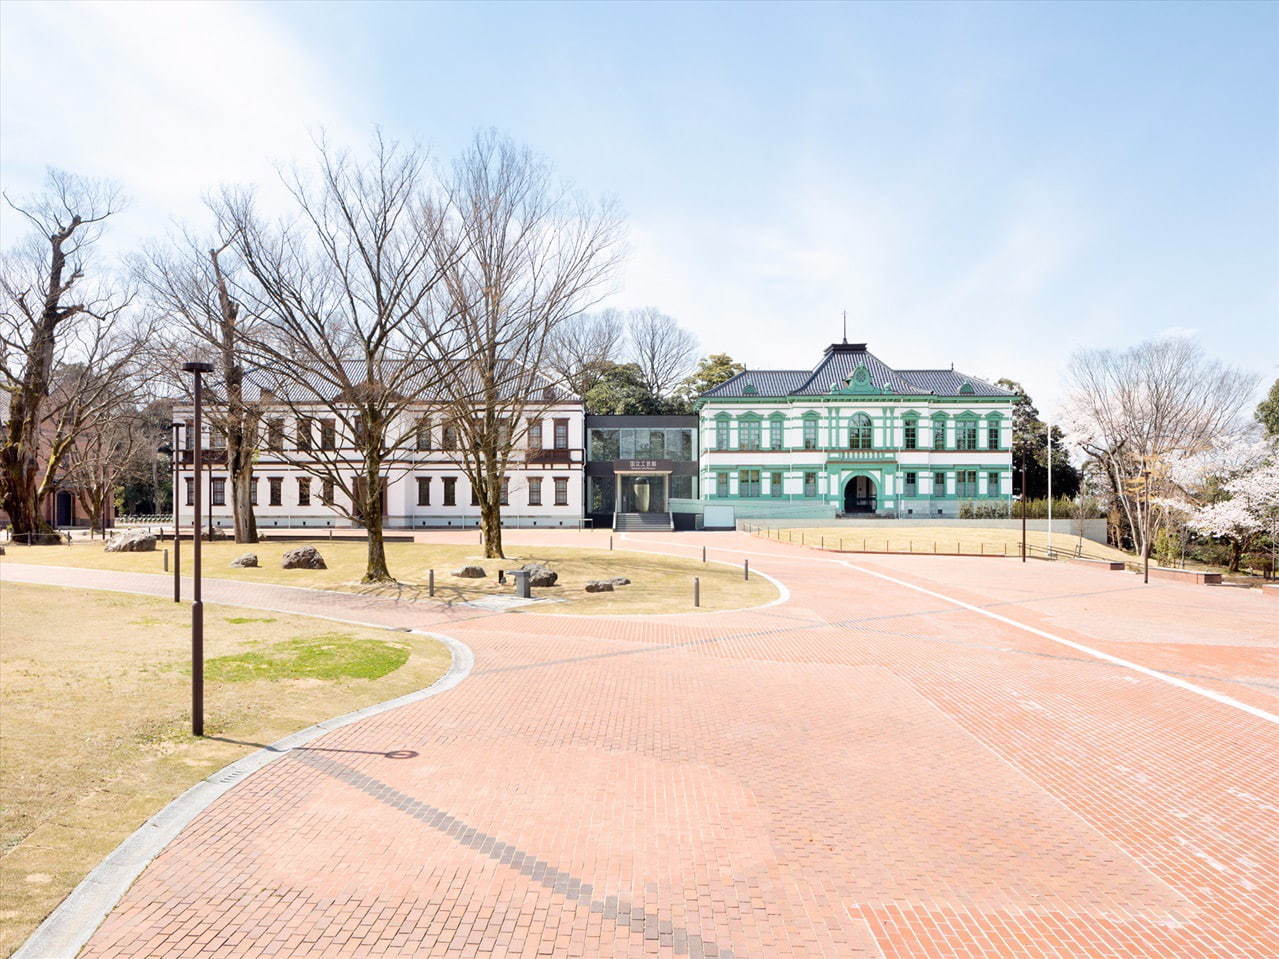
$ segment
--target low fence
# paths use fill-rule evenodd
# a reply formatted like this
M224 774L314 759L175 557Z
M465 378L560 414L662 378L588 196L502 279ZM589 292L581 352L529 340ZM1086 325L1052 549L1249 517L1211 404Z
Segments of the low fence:
M913 538L908 535L885 535L880 524L881 530L877 533L869 528L850 528L847 533L812 533L802 528L782 528L769 524L741 523L739 529L757 537L830 552L911 555L923 555L1013 558L1022 556L1022 543L966 543L960 538L952 540L936 537ZM1089 551L1090 540L1076 540L1068 546L1049 548L1031 543L1024 544L1027 557L1046 560L1067 559L1109 562L1109 558ZM1128 563L1129 568L1138 568L1136 564Z
M748 517L738 521L738 529L765 527L777 529L831 528L857 530L859 535L878 535L881 539L889 531L924 527L932 528L1021 530L1021 519L968 519L946 518L923 519L873 518L853 518L819 519L801 518L753 519ZM1106 541L1106 521L1102 519L1078 520L1054 518L1051 522L1051 530L1056 536L1077 537L1082 533L1083 538L1104 545ZM1050 520L1027 518L1026 529L1033 532L1047 532L1050 528Z

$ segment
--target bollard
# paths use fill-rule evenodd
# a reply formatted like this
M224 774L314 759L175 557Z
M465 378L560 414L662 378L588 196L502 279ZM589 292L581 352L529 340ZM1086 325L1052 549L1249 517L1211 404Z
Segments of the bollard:
M825 539L824 534L820 536L820 548L825 551Z
M163 550L163 571L167 573L169 570L169 552L167 548Z
M707 551L705 545L702 548L702 562L706 564L707 558Z
M610 535L609 540L609 550L612 551L613 549L613 537L614 536Z
M432 569L428 571L428 595L433 598L435 594L435 583L434 570Z
M749 559L744 559L743 563L744 573L744 580L749 581Z
M694 577L693 582L693 604L695 608L700 606L700 580L698 577Z

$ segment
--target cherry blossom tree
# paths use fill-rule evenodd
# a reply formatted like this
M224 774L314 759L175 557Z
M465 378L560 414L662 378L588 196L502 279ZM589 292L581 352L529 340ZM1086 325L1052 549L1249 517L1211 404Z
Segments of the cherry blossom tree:
M1238 571L1243 555L1268 533L1273 532L1274 525L1279 519L1279 452L1272 448L1270 456L1260 462L1253 462L1236 471L1220 484L1221 493L1229 498L1201 506L1190 515L1188 525L1202 533L1227 541L1231 547L1230 571Z

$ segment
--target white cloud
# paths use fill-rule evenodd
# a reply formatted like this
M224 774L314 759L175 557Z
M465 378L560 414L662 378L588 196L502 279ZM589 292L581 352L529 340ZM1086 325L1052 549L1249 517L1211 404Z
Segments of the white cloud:
M334 84L339 74L311 59L299 43L262 8L234 3L170 3L11 3L3 5L0 56L5 66L0 90L0 167L5 189L21 195L39 188L46 164L121 182L132 204L111 230L113 246L120 247L165 230L172 219L199 215L201 194L223 182L273 183L273 163L306 153L311 133L323 126L340 139L350 139L348 94Z

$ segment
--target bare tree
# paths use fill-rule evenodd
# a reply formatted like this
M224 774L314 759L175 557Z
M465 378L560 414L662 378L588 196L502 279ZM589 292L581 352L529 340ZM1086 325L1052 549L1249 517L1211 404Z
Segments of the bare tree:
M105 527L106 506L123 477L137 465L138 455L151 446L134 407L125 403L114 409L104 410L105 416L94 428L83 431L69 447L65 459L66 481L75 488L77 497L90 519L91 530L102 532Z
M102 274L90 276L91 256L103 223L118 211L122 202L115 186L51 169L44 194L21 201L4 198L34 228L27 240L5 255L0 270L0 382L7 406L0 452L0 504L8 515L13 534L35 542L55 540L56 535L40 515L40 500L54 489L66 452L82 432L98 421L105 408L116 401L119 383L131 380L140 369L146 333L132 329L131 293Z
M458 372L443 383L444 413L462 440L453 452L478 501L486 557L503 557L501 512L504 477L513 452L547 405L562 397L547 386L546 373L556 330L600 298L620 255L620 220L611 203L592 204L554 182L545 163L495 132L483 132L455 164L449 181L450 227L461 256L444 266L443 310L458 316Z
M210 241L186 233L170 244L151 247L135 264L135 273L156 309L177 321L166 344L171 361L166 368L175 374L175 385L184 392L190 388L189 378L177 373L182 361L197 355L208 355L216 367L207 384L214 400L207 408L210 425L224 437L227 467L231 483L234 531L236 543L256 543L258 536L252 500L253 466L260 438L261 404L246 397L245 384L248 339L253 335L253 314L241 317L241 307L231 289L241 265L232 246L234 227L221 217ZM224 212L252 206L248 197L224 190L221 198L209 205Z
M581 397L600 381L605 371L617 362L625 336L625 322L620 312L614 309L606 309L594 314L582 314L567 318L557 326L552 335L546 365L574 395Z
M630 312L627 327L627 352L630 360L638 365L647 390L655 400L662 400L671 395L675 388L689 373L696 353L697 340L691 333L679 326L675 319L651 306Z
M1174 458L1194 455L1237 439L1248 425L1241 412L1256 386L1256 376L1210 359L1198 344L1186 339L1170 338L1145 342L1125 351L1087 350L1074 353L1067 368L1067 419L1073 439L1106 475L1114 499L1126 519L1138 551L1145 555L1158 529L1161 499L1175 491L1168 471Z
M408 413L421 396L436 392L451 370L444 319L434 314L432 292L456 257L443 230L443 211L427 185L425 152L376 136L368 159L359 160L320 141L314 177L295 169L282 175L296 211L294 219L270 226L260 220L247 194L223 194L215 208L243 267L234 288L241 309L255 320L245 344L257 367L247 375L253 392L248 398L281 415L269 428L283 435L283 414L290 418L296 442L267 440L272 453L321 482L320 499L367 527L368 548L365 583L391 581L383 541L385 491L398 457L415 435ZM349 506L340 503L334 493L341 492Z

